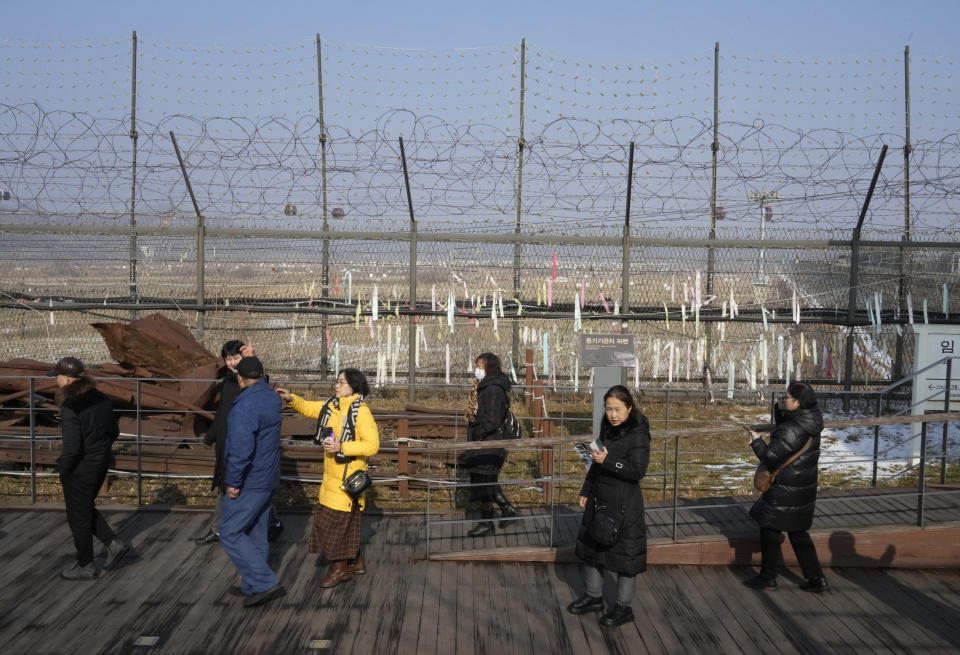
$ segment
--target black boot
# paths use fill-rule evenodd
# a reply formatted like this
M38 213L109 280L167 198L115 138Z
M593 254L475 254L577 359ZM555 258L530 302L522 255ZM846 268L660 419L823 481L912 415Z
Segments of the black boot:
M515 508L505 496L501 487L497 486L495 490L493 498L499 507L501 512L502 519L499 523L499 528L505 528L511 523L510 519L517 515L517 511Z
M634 615L631 606L617 603L612 610L611 610L600 619L600 624L604 626L613 627L619 626L634 620Z
M481 511L481 518L485 520L480 522L472 529L467 532L467 535L471 537L482 537L494 533L495 529L493 523L490 519L493 519L493 512L492 508L483 508Z
M567 607L567 611L573 614L579 615L589 612L603 612L604 606L602 597L593 597L585 593L579 598L571 603Z

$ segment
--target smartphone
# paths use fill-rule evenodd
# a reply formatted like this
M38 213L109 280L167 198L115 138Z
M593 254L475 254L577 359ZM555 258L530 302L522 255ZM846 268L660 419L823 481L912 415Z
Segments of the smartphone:
M330 427L324 427L314 440L317 445L322 445L333 439L334 437L333 429Z

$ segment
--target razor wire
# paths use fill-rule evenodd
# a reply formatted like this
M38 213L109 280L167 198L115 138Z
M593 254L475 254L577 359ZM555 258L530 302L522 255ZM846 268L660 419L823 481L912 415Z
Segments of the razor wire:
M770 239L850 239L881 144L902 147L903 58L896 57L769 58L721 56L719 91L713 87L713 53L656 62L583 62L522 44L439 52L304 41L272 46L186 45L139 39L135 58L131 43L2 41L4 104L0 105L0 183L13 197L0 202L0 231L7 293L32 312L5 308L3 357L23 352L40 338L43 352L77 348L103 361L103 345L78 329L92 318L129 319L122 309L132 248L141 299L157 302L168 316L199 329L196 311L180 309L195 297L196 240L161 232L197 223L169 134L175 134L207 228L288 229L316 235L324 220L334 229L390 235L410 227L397 138L404 138L417 231L484 235L520 231L522 235L619 237L624 222L629 144L636 145L630 220L634 236L704 239L714 215L718 239L756 240L762 224ZM330 281L320 316L322 240L209 238L205 249L206 298L218 308L204 313L202 338L212 343L251 330L289 368L320 368L319 345L350 347L350 357L388 381L412 359L401 306L424 306L417 339L426 369L457 375L479 348L514 348L496 315L518 325L519 346L535 348L539 374L576 376L576 302L590 330L618 330L620 247L521 245L519 293L512 304L513 247L495 244L422 242L417 255L418 298L406 298L407 248L403 242L371 239L331 243ZM914 58L913 139L905 159L910 171L909 214L902 161L888 156L870 210L863 238L900 240L910 219L910 239L929 242L931 248L902 255L893 250L864 251L857 310L870 310L870 326L856 328L857 373L865 382L890 373L890 354L906 319L897 286L902 279L914 301L910 317L921 321L921 306L948 316L957 299L957 258L936 243L957 240L956 184L960 153L952 59ZM716 356L739 382L749 376L750 359L765 350L772 377L784 377L789 353L823 377L833 377L844 345L836 324L777 324L798 295L804 308L839 318L847 303L846 252L779 249L758 258L757 249L717 249L713 305L731 318L734 304L754 318L721 324ZM694 310L695 287L706 272L704 247L633 247L630 272L631 308L646 313L629 327L637 337L639 380L696 380L704 359L704 329ZM134 223L160 232L136 238L70 234L74 227L120 227ZM716 212L711 204L712 95L719 92ZM64 235L10 234L2 225L62 225ZM777 191L781 199L758 204L748 194ZM102 302L73 312L65 303ZM135 60L138 84L131 89L130 60Z

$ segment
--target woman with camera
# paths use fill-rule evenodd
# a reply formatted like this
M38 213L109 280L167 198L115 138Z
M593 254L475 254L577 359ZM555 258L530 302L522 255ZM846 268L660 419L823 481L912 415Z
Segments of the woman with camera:
M325 449L323 479L319 495L319 503L314 512L309 547L310 553L323 553L331 564L326 576L320 583L320 587L333 587L353 576L366 573L365 562L360 552L361 514L364 504L362 495L355 500L343 488L344 482L356 472L366 469L368 457L375 455L379 449L378 429L370 410L363 400L369 392L369 385L363 373L357 369L347 368L340 371L334 384L334 396L325 401L308 401L282 388L276 390L280 397L290 407L305 417L318 419L315 441Z
M828 588L816 550L808 531L813 521L818 485L818 466L823 419L814 390L807 383L793 382L787 389L783 405L776 404L774 414L775 423L768 445L756 431L750 431L750 445L759 460L774 477L773 482L751 509L750 514L760 526L761 546L761 568L759 574L744 583L752 588L773 592L777 587L777 565L781 555L781 547L786 531L805 579L800 586L801 590L820 594Z
M643 499L639 483L646 473L650 454L650 435L648 420L639 410L629 389L621 385L614 385L604 395L605 415L601 422L599 437L589 450L592 461L580 492L579 503L584 513L574 553L584 562L585 593L567 607L572 614L603 611L602 585L604 570L610 570L617 574L616 604L600 618L601 625L612 627L633 621L632 601L635 593L636 574L646 571L646 537Z

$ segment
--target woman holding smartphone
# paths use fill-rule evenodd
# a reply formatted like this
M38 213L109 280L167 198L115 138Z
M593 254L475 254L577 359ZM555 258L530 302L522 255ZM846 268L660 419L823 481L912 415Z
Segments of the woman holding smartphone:
M632 602L635 592L636 574L646 571L646 539L643 498L639 484L646 472L650 453L650 433L647 418L639 411L630 390L620 384L608 389L604 397L605 414L602 420L599 437L593 444L601 447L589 449L592 462L580 492L579 503L584 512L575 551L584 564L585 593L566 608L573 614L604 611L602 588L604 570L610 570L617 574L616 604L599 620L602 625L613 627L633 621Z
M308 401L282 388L275 390L290 408L307 417L318 419L316 440L324 447L324 473L319 496L319 503L314 512L309 547L311 553L323 553L331 564L326 576L320 583L320 587L333 587L355 575L362 575L367 572L360 548L361 520L364 501L362 497L355 501L341 488L342 481L356 471L366 469L367 459L379 451L378 427L363 397L369 393L369 385L363 373L357 369L347 368L340 371L334 384L334 396L324 401Z

